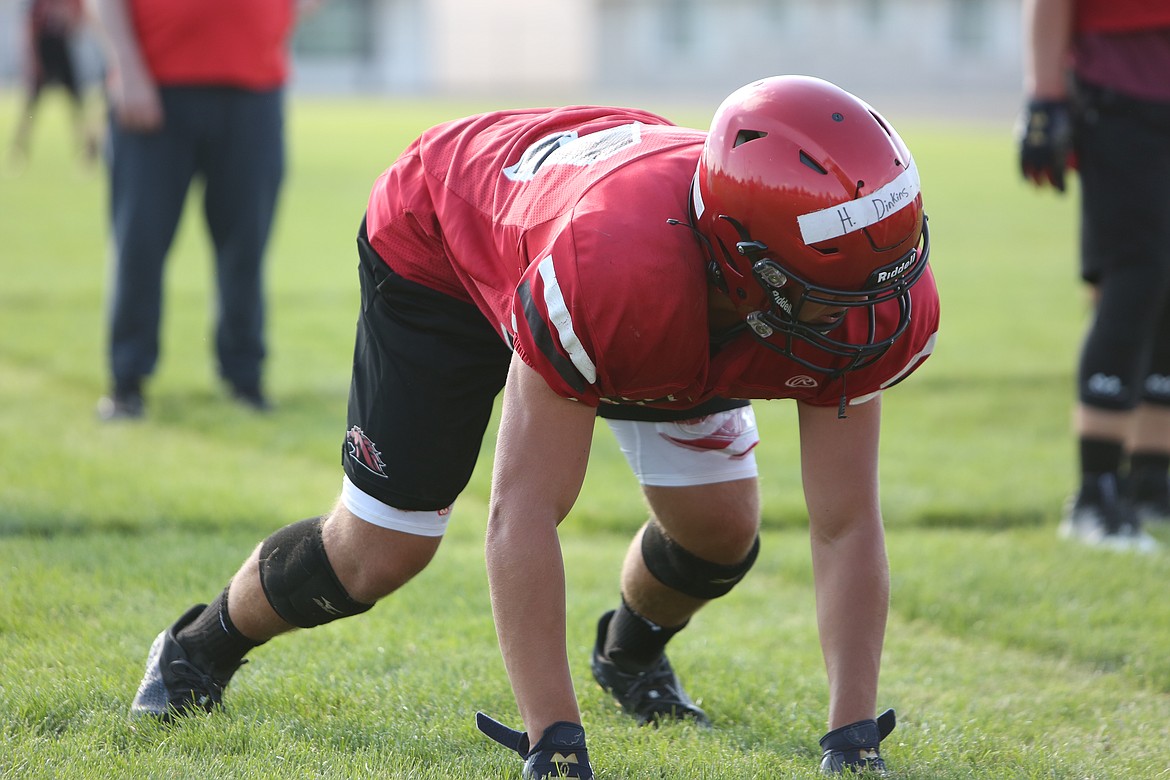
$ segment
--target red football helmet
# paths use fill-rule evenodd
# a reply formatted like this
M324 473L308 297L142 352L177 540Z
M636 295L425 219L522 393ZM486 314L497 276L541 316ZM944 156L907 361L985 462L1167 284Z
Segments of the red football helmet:
M887 121L864 101L828 82L805 76L778 76L757 81L732 93L716 111L692 189L692 219L710 254L709 272L713 282L731 298L738 312L764 344L812 369L835 375L866 365L880 357L905 330L912 312L909 291L928 266L929 242L917 171L907 147ZM869 315L868 336L857 342L834 337L833 330L860 307ZM874 306L896 300L901 310L896 325L878 334ZM801 321L802 310L809 304L845 312L845 317ZM807 342L828 354L816 359L794 354L794 338Z

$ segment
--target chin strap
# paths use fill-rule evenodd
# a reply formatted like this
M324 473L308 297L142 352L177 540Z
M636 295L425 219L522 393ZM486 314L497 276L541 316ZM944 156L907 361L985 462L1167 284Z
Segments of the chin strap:
M666 221L668 225L685 227L689 229L696 240L703 249L707 258L706 268L708 280L725 294L729 293L728 283L714 258L714 250L710 240L689 221L686 222L669 217Z
M837 415L838 419L846 419L847 393L846 389L848 372L842 373L842 390L839 402Z

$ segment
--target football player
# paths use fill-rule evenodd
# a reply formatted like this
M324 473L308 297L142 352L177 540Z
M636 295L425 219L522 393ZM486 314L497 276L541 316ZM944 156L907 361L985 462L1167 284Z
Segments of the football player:
M816 78L783 75L748 84L725 99L706 134L641 110L591 106L496 112L453 121L424 132L375 183L358 237L362 297L343 457L345 475L340 500L328 515L288 525L262 542L215 601L193 607L155 640L132 712L167 718L195 709L213 709L248 649L281 633L362 613L423 569L434 555L475 463L497 393L503 392L486 541L487 568L499 641L524 726L518 732L480 713L479 728L523 757L525 778L593 776L567 657L564 569L556 531L582 488L596 417L609 423L644 491L651 515L629 545L615 608L600 617L590 665L598 682L639 724L675 717L710 722L684 690L664 650L704 604L728 593L748 572L759 554L758 433L750 399L795 399L817 595L817 614L829 685L828 733L821 739L824 772L885 768L878 745L894 724L892 711L874 718L890 586L878 495L878 440L882 393L916 369L933 349L939 314L918 170L904 142L880 114L855 96Z
M1061 537L1111 549L1151 552L1159 546L1142 525L1170 520L1170 194L1165 185L1170 163L1170 3L1139 0L1028 0L1024 3L1026 107L1020 133L1019 162L1024 178L1064 193L1069 162L1074 160L1080 185L1080 272L1092 292L1094 312L1080 348L1074 426L1080 470L1079 488L1066 507L1058 531Z

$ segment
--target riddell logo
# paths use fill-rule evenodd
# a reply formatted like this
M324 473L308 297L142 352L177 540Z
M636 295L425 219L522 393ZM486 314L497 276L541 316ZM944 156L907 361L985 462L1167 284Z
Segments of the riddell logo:
M877 282L880 283L897 277L904 273L909 268L913 261L911 260L907 260L900 264L890 271L882 271L878 273Z
M817 387L818 384L816 380L807 375L798 375L793 377L792 377L785 382L785 385L791 388L799 388L801 389Z
M867 282L867 287L871 288L894 280L902 276L914 266L917 260L917 250L913 250L902 259L894 263L875 270Z
M792 305L790 301L781 293L779 289L773 288L769 288L769 293L775 304L785 311L789 315L793 315Z
M381 458L380 453L370 438L359 427L353 426L347 434L347 442L349 450L349 457L372 473L382 478L387 478L385 471L385 465Z

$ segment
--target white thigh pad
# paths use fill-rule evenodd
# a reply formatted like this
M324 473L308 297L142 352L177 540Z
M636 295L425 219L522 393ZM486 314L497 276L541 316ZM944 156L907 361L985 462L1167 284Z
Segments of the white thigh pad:
M439 537L445 534L451 513L452 507L435 511L411 511L395 508L367 494L358 487L346 476L343 481L341 500L345 507L358 518L378 526L418 536Z
M753 451L759 440L754 411L749 405L693 419L673 422L652 422L606 419L633 471L642 485L672 487L705 484L757 477L758 470Z

